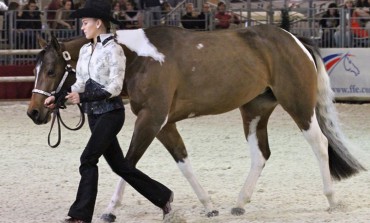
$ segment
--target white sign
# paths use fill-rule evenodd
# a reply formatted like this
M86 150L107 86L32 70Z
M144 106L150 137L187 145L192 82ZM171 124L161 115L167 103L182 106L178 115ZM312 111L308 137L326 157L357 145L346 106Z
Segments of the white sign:
M335 98L339 101L341 100L350 101L370 101L370 48L326 48L321 50L321 55L324 61L330 80L332 88L335 94Z

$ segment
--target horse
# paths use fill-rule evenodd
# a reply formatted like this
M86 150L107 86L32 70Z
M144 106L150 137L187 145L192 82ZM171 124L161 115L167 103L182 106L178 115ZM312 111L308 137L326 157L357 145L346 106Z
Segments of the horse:
M271 153L268 140L267 127L269 117L278 104L291 116L310 145L318 161L323 183L323 192L329 204L329 210L338 206L334 194L333 181L348 178L367 169L350 153L346 139L340 128L328 75L317 48L308 41L296 37L283 29L268 24L240 29L206 32L191 31L176 27L161 26L144 29L147 39L165 56L164 62L160 63L150 57L140 56L123 45L124 52L126 56L126 71L123 94L128 96L132 111L137 117L132 137L126 157L134 167L156 137L171 155L190 184L206 211L206 216L210 217L217 216L219 212L214 208L209 195L199 183L192 168L185 145L176 127L178 121L199 116L220 114L239 108L241 115L246 139L249 145L252 160L249 173L239 193L237 202L230 212L234 215L243 215L245 211L244 206L250 202L257 181ZM46 95L38 93L55 91L61 81L67 62L62 56L68 51L71 56L70 64L75 67L80 47L88 41L82 37L69 41L59 42L53 37L49 43L40 38L39 43L43 49L38 56L35 72L35 90L31 98L27 113L35 124L46 124L50 119L50 110L43 106ZM112 198L102 217L107 223L115 220L114 212L116 207L121 204L125 183L121 178ZM75 80L75 75L70 75L61 88L67 89Z

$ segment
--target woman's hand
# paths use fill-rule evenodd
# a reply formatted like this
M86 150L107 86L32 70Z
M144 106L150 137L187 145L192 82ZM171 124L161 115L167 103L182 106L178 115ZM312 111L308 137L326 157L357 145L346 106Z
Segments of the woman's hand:
M55 107L55 103L54 105L55 100L55 96L49 96L49 97L45 99L44 103L45 107L49 108L50 109L54 109Z
M70 92L72 93L67 93L69 94L65 97L68 101L69 102L73 104L79 104L80 102L80 98L79 93L75 92Z

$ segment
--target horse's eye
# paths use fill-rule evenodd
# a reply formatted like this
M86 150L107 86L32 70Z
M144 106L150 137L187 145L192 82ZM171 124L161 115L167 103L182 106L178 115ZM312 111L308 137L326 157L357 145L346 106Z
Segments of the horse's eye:
M49 70L48 72L48 76L54 76L55 75L54 70Z

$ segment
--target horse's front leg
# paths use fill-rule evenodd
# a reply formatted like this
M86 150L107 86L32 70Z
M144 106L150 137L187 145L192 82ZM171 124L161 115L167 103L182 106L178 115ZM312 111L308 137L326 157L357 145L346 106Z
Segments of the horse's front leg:
M159 109L155 110L146 108L147 109L142 109L138 112L132 139L130 143L129 149L127 153L126 158L132 166L135 166L154 139L157 134L160 130L165 124L167 117L165 112L155 113L153 112L157 111L161 111ZM118 183L116 189L108 206L104 212L101 217L105 222L113 222L116 218L115 214L115 209L121 205L124 189L126 183L122 178Z
M243 119L244 132L250 147L251 161L251 167L247 178L240 192L237 200L236 207L232 208L231 213L234 215L243 215L245 212L244 206L250 202L254 189L264 167L266 162L271 154L268 142L267 127L268 120L272 112L276 106L276 100L270 96L268 92L258 97L244 106L240 107L241 114Z
M186 148L180 135L176 127L176 123L167 123L161 130L157 136L157 138L165 147L173 157L182 173L188 181L192 187L198 198L205 208L208 217L217 216L219 212L216 210L214 210L210 197L206 191L202 187L196 177L193 170L187 153Z
M108 206L102 215L101 218L102 219L106 222L114 222L116 218L115 213L116 208L122 205L123 194L125 187L127 184L125 180L121 178L118 182L115 190L113 194L110 202Z

